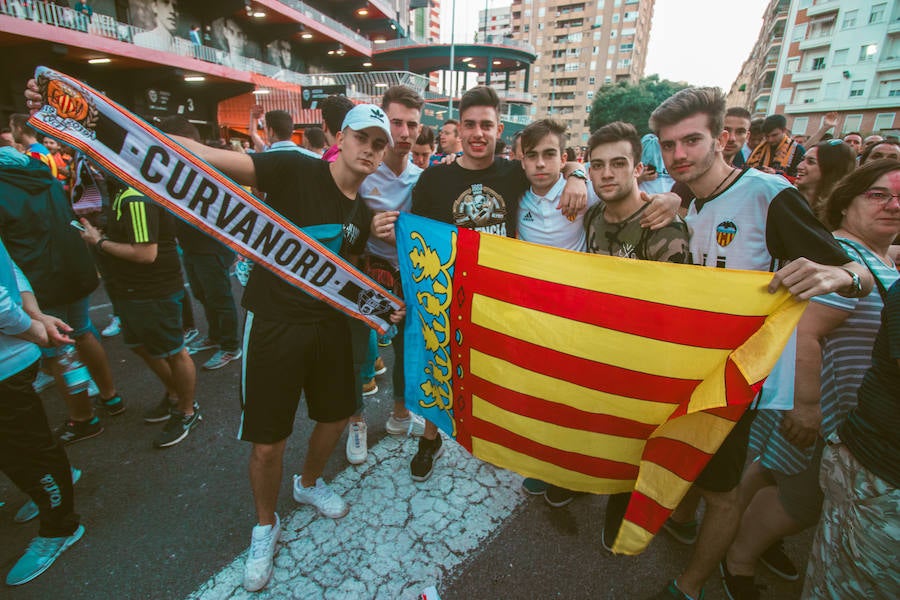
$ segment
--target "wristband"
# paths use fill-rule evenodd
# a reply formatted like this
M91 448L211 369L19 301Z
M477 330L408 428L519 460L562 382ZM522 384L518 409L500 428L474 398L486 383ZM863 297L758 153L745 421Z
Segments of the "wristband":
M103 253L102 246L103 243L109 240L109 238L105 237L101 237L97 242L95 245L97 251Z

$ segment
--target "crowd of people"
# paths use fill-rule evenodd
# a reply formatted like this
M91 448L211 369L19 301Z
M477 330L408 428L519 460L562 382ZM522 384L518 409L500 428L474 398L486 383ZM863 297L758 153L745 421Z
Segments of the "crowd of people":
M423 99L408 87L388 88L379 107L333 96L322 102L322 132L306 132L303 148L294 143L290 113L253 109L247 146L233 149L202 143L196 129L182 117L166 118L159 127L203 160L250 189L280 214L397 294L402 294L394 226L402 211L485 232L576 251L634 259L773 272L769 291L783 287L810 306L755 402L727 437L663 528L676 539L695 548L686 566L655 598L700 599L706 581L718 571L731 600L758 598L754 572L760 562L788 580L801 574L780 548L783 538L818 524L806 577L803 598L891 598L899 596L897 508L900 504L900 292L896 241L900 231L900 147L896 138L847 136L824 140L827 128L806 140L792 137L781 114L755 122L744 108L728 108L717 88L687 88L664 101L649 118L652 133L641 138L633 124L614 121L595 130L584 149L568 149L565 127L549 118L532 122L509 146L510 159L500 155L499 97L490 87L478 86L462 95L458 119L444 122L438 134L421 124ZM284 450L303 393L313 428L302 469L293 479L293 497L328 518L343 518L351 507L321 478L325 464L347 430L346 457L350 464L363 464L368 452L364 397L377 389L374 376L385 372L374 331L261 269L242 261L208 237L181 224L135 189L107 180L86 160L59 161L18 115L0 151L3 217L0 221L0 394L2 471L35 501L40 532L6 578L11 586L36 578L85 533L73 510L73 475L62 445L95 436L101 420L126 410L86 307L100 272L128 345L140 356L166 389L158 405L148 408L144 420L167 423L153 443L160 449L183 442L200 421L191 348L218 348L212 369L243 359L239 438L250 443L249 474L256 514L242 585L255 592L269 583L282 524L276 510ZM404 396L404 310L390 315L394 325L393 407L385 428L389 434L419 438L409 471L413 481L428 481L445 445L437 426L410 411ZM70 419L52 433L33 383L40 366L54 375L62 392L72 359L60 360L55 348L73 345L97 386L95 403L84 388L66 396ZM190 344L185 337L183 263L194 294L205 308L210 331ZM579 494L529 477L521 488L557 508L571 503ZM609 549L618 532L630 495L617 494L608 499L602 542ZM230 264L246 286L240 302L245 312L242 338L228 275ZM25 93L30 111L42 103L32 83ZM65 265L53 265L51 249L64 249Z

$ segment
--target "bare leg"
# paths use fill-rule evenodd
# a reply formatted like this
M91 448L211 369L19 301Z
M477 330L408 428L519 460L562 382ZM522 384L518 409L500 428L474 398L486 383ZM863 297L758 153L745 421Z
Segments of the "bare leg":
M317 423L310 437L307 455L303 468L301 479L302 487L311 487L315 485L316 481L322 474L326 464L333 452L348 422L348 418L340 421L327 423Z
M282 475L282 463L286 440L282 440L273 444L253 444L249 464L249 473L259 525L275 525L275 512Z
M104 348L97 338L89 333L75 339L75 346L81 360L87 368L92 378L97 385L102 399L108 400L116 395L116 390Z
M738 502L738 493L735 489L728 492L720 493L700 490L706 505L706 510L699 531L693 554L686 569L677 579L678 586L684 593L697 598L706 580L710 577L724 557L737 531L741 514Z
M392 415L396 419L403 420L410 417L410 413L406 406L404 400L400 399L399 401L395 400Z
M177 394L175 385L173 381L172 371L170 365L165 359L155 358L149 355L143 346L139 346L132 349L140 357L141 357L148 366L160 380L164 385L170 398L176 398Z
M432 440L436 439L438 433L438 429L436 425L426 419L425 422L425 427L423 436L425 439Z
M68 393L63 374L62 368L57 357L45 359L49 369L56 382L56 386L65 401L70 419L77 422L84 422L93 418L94 412L92 404L88 395L87 391L72 395Z
M673 512L671 516L672 520L681 523L687 523L695 520L701 496L699 490L692 486L688 492Z
M187 415L192 415L194 412L194 396L196 377L196 367L186 348L182 348L179 353L165 359L172 373L172 383L174 387L177 398L176 405L179 411Z
M778 496L777 486L768 486L758 491L744 513L738 533L727 554L727 565L730 572L735 575L753 575L756 563L763 552L779 539L802 531L804 527L793 519L785 510Z
M741 481L738 487L739 500L739 504L742 514L744 513L756 494L762 489L775 483L768 470L761 466L757 460L747 465L742 475Z

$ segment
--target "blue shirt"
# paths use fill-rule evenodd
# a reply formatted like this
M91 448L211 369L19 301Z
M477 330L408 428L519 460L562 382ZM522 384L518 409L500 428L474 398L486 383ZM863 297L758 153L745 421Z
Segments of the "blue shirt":
M0 381L7 379L26 368L40 358L40 352L37 345L13 336L26 332L31 324L31 318L22 308L21 292L32 292L28 281L11 259L1 240L0 243Z

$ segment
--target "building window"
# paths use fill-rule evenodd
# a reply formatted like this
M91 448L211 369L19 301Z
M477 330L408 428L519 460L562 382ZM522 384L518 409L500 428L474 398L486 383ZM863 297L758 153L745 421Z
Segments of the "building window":
M602 38L602 31L598 30L595 30L593 34L593 40L596 41L600 41Z
M793 93L793 88L785 88L779 90L777 99L777 103L783 105L790 104Z
M542 18L545 17L546 11L545 7L539 7L538 12L538 18Z
M866 80L854 80L851 84L849 95L850 98L863 96L865 88Z
M610 45L608 49L608 53L609 55L613 55L616 54L617 48L618 47L614 44L612 45Z
M605 1L606 0L597 0L597 8L601 10L604 9Z
M837 66L846 65L848 60L849 49L841 49L834 52L833 62L833 66Z
M874 60L876 53L877 55L878 48L877 44L868 44L860 47L859 58L858 57L859 62L865 62Z
M799 69L799 65L800 59L798 58L791 58L787 60L786 67L786 72L790 74L791 73L795 73Z
M874 126L874 131L880 131L893 129L893 124L895 119L896 113L878 113L876 116Z
M900 79L896 80L893 80L882 82L882 84L886 89L886 93L882 95L889 97L900 97Z
M586 98L587 100L591 100L592 99L594 95L594 91L590 90L586 92Z
M806 88L802 89L797 89L797 95L796 102L799 104L807 104L815 102L817 88Z
M846 115L843 122L841 136L842 136L850 132L857 131L861 129L862 118L862 114L857 114L853 115Z
M612 82L612 78L610 75L606 75L604 78L604 84L609 84Z
M805 135L807 131L809 121L808 117L799 117L794 119L791 129L792 134L801 134Z
M884 19L887 3L880 3L872 6L868 22L870 24L874 24L882 22Z
M623 19L625 22L634 21L637 19L638 13L636 12L626 11L624 14Z
M825 57L815 57L812 63L812 67L811 67L813 71L822 70L826 67L825 61Z
M619 23L620 17L621 16L617 13L612 15L612 21L615 25L615 23Z
M590 76L589 79L589 85L595 85L595 76Z
M621 44L619 48L619 51L623 53L630 52L633 50L634 44L632 43L624 43L626 44Z
M841 84L840 82L833 82L825 85L824 92L824 100L837 100L839 99Z
M848 29L856 27L858 15L858 10L852 10L844 13L842 24L842 29Z
M791 42L800 42L806 38L807 27L807 23L803 23L797 25L793 30L791 38Z
M606 70L610 70L612 67L612 60L607 60L606 63Z

